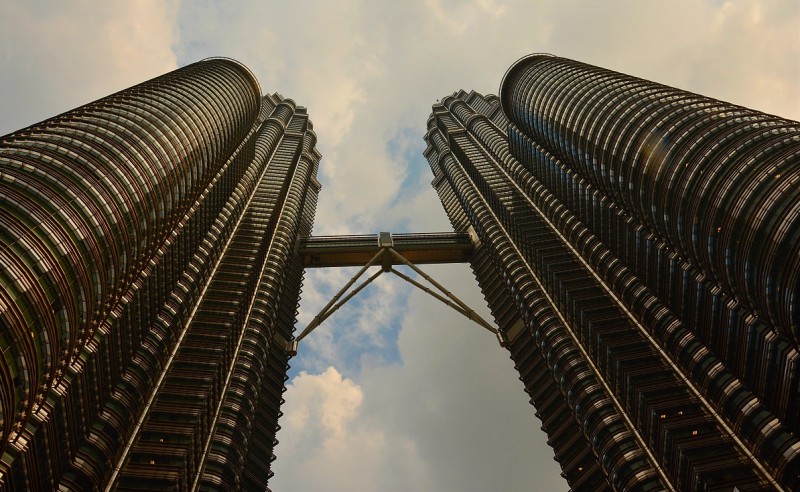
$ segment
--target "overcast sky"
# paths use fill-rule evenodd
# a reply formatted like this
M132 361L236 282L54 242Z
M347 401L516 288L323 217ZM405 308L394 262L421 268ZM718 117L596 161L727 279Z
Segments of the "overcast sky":
M444 231L450 227L430 184L431 174L422 156L425 124L433 102L459 89L496 92L504 71L517 59L531 52L547 52L602 66L789 118L800 119L800 2L793 0L755 1L474 1L440 0L311 2L221 1L86 1L0 0L0 135L211 55L235 58L253 69L264 92L278 92L309 108L323 157L319 178L323 185L314 234ZM277 490L566 490L510 358L491 335L395 278L383 277L306 339L293 362L271 486ZM301 329L353 272L328 269L306 275L299 325ZM488 318L487 309L467 266L428 267L429 272Z

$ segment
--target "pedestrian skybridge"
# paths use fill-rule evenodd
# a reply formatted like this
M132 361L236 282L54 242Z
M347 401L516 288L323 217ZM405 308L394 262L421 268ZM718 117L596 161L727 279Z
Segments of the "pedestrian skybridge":
M298 252L305 268L362 266L359 270L337 293L291 344L290 351L294 356L300 341L343 305L383 273L392 273L420 289L491 332L503 343L496 328L449 291L420 269L417 265L469 262L478 243L475 235L470 233L416 233L394 234L382 232L376 235L327 236L312 236L301 239ZM427 286L395 269L396 264L408 266L427 282ZM373 266L382 267L350 290L368 269Z

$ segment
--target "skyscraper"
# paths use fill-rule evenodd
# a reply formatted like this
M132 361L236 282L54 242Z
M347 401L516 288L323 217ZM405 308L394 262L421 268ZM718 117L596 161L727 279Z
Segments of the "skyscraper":
M259 490L267 487L304 265L313 267L370 262L389 272L397 261L440 262L469 260L568 483L576 490L795 490L800 488L800 380L798 369L800 259L800 124L588 65L543 54L520 59L505 75L499 97L459 92L435 104L426 135L434 185L457 234L309 238L318 193L316 137L304 108L278 94L263 96L257 81L245 67L229 59L204 60L1 138L0 149L0 490ZM473 320L473 313L456 298L455 309Z
M434 105L425 139L435 188L456 231L471 231L480 241L470 262L568 483L576 490L733 490L800 490L800 377L797 364L800 317L800 124L594 66L547 55L531 55L513 64L502 81L499 98L460 91Z
M262 96L258 81L243 65L227 59L209 58L3 137L0 141L0 363L0 490L187 489L264 489L268 478L303 268L293 249L299 236L309 236L318 192L316 138L305 110L278 94Z

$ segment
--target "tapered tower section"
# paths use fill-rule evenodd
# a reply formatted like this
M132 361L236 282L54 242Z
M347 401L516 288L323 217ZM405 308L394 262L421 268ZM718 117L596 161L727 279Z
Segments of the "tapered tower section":
M472 229L482 245L471 263L568 482L576 491L608 487L620 490L793 490L799 486L797 307L800 211L800 130L797 123L596 67L547 55L534 55L518 61L504 77L500 97L458 92L436 104L428 124L426 156L434 173L433 183L456 230Z
M264 489L268 477L294 321L303 266L291 253L299 235L309 235L319 187L315 177L320 156L306 110L277 94L262 97L257 81L244 66L229 59L211 59L188 66L4 137L0 142L0 336L2 346L0 420L0 490L106 489L186 490L198 487Z

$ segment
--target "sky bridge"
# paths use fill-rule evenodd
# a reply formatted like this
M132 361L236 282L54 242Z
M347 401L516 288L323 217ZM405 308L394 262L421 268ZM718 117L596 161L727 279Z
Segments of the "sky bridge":
M392 234L388 232L381 232L376 235L314 236L300 239L297 253L302 257L305 268L362 266L356 274L336 293L295 340L286 344L291 354L296 354L298 343L342 306L383 273L392 273L438 300L494 334L503 347L503 341L495 327L481 317L471 308L417 266L423 264L468 263L479 240L471 228L468 232ZM406 265L429 283L429 287L395 269L396 265ZM349 290L369 268L375 266L381 267L354 288Z
M377 253L387 246L392 248L410 262L417 265L449 263L468 263L474 250L474 242L470 234L465 232L433 233L413 233L391 234L387 232L376 234L369 235L313 236L301 239L299 245L299 253L302 257L304 268L363 266ZM388 265L398 265L404 263L384 249L385 254L380 257L385 270Z

